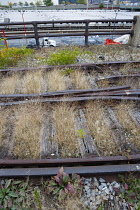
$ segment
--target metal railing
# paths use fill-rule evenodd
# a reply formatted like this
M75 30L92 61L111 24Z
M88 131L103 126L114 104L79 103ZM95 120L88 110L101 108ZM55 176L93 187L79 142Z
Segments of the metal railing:
M100 25L101 24L107 23L109 28L111 24L113 24L115 28L116 25L114 24L118 24L123 23L124 26L127 23L135 24L137 20L136 21L136 17L132 18L134 19L106 19L92 20L88 19L84 20L73 20L53 21L39 21L21 22L1 23L0 24L0 30L4 30L5 32L5 36L7 40L18 39L24 39L35 38L37 48L39 48L40 47L39 38L45 37L43 36L45 35L38 31L38 26L41 26L43 23L45 26L47 31L47 25L48 27L53 29L56 28L56 33L50 33L48 29L48 31L46 36L49 37L53 37L72 36L84 36L85 38L85 45L88 46L88 38L89 36L102 35L118 35L131 34L129 35L133 36L134 32L133 30L127 30L115 31L115 29L109 29L112 31L101 30L96 31L96 29L91 31L92 26L97 23L98 24ZM23 28L26 28L26 31L23 31L23 35L14 36L10 36L6 34L6 32L12 25L12 27L14 26L15 28L19 26L23 26ZM71 27L75 23L77 27L84 26L83 28L83 32L79 32L75 30L72 31L72 33L65 30L65 32L62 31L58 33L57 30L58 26L62 25L65 29L66 24L68 24L67 26ZM28 26L32 26L33 30L33 34L32 35L28 35L27 31L27 27L30 27ZM0 38L2 38L4 36L1 34ZM90 24L90 28L89 26Z

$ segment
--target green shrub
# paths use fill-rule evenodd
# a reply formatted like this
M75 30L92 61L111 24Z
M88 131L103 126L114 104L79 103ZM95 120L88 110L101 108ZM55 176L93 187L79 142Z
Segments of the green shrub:
M5 49L1 49L0 52L0 68L15 67L20 60L28 56L33 53L33 50L32 49L28 49L24 47L18 48L13 47L11 48Z
M76 61L79 56L83 56L83 55L87 54L91 55L92 53L88 51L83 51L77 47L73 48L75 49L70 49L60 50L60 49L56 52L50 55L50 56L47 60L47 62L48 64L53 66L58 65L65 65L72 64L76 63Z

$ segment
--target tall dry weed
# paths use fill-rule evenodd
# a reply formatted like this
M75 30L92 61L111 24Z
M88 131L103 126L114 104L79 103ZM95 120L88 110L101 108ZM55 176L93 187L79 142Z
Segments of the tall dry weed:
M34 159L39 158L40 152L40 134L42 118L42 110L40 105L38 104L33 104L35 105L19 106L17 107L15 111L16 116L15 133L15 144L14 153L18 158L29 159Z
M140 129L132 119L129 113L134 109L134 104L128 104L130 105L122 103L120 104L116 107L117 113L117 117L120 123L125 130L126 131L125 134L127 140L131 143L138 149L140 149Z
M0 147L2 147L3 140L4 134L5 136L6 126L7 118L9 114L9 109L5 108L1 108L0 111Z
M79 151L76 139L77 139L74 123L74 106L69 106L71 105L64 103L63 103L56 105L54 108L54 118L56 126L56 136L59 149L59 151L62 157L73 156L77 156L75 155L79 154Z
M41 89L42 75L42 71L40 70L36 71L27 72L21 80L22 87L21 92L21 93L26 94L37 93L41 93Z
M86 74L83 72L81 72L77 70L77 71L72 72L70 75L71 82L72 84L75 88L76 89L90 89L91 87L86 77Z
M16 89L17 84L19 79L19 75L15 73L13 73L13 74L6 77L4 77L1 79L0 80L0 94L14 94Z
M111 155L113 150L113 155L117 154L118 149L117 151L116 145L113 138L112 133L109 127L106 123L106 120L104 114L104 109L100 101L92 101L87 103L85 112L87 121L90 131L91 134L95 140L95 143L97 146L99 153L104 156Z
M65 77L61 72L60 70L54 69L54 70L47 73L46 78L48 87L48 91L50 92L63 90L67 89L67 85L66 82Z

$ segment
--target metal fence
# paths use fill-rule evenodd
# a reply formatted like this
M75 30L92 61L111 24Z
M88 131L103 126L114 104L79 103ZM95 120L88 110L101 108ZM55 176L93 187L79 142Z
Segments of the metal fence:
M135 24L137 20L135 16L133 19L106 19L92 20L88 19L84 20L73 20L53 21L39 21L21 22L1 23L0 24L0 29L1 31L0 38L6 37L7 40L18 39L23 39L34 38L36 41L36 45L38 49L40 47L39 38L40 38L44 37L44 33L43 35L39 29L40 27L45 28L46 28L47 33L47 37L53 37L74 36L84 36L85 38L85 45L88 46L88 38L89 36L102 35L120 35L129 34L133 37L134 32L131 28L133 24ZM105 29L105 26L103 30L98 30L94 29L94 25L98 25L98 29L101 24L104 25L108 26L108 30ZM124 30L124 26L128 24L130 24L130 29ZM121 30L116 31L117 25L122 25L122 26ZM13 30L14 34L13 32L12 36L6 32L11 30ZM27 33L29 28L31 28L32 26L32 34ZM20 33L17 37L16 32L16 31L20 31L21 29L22 27L21 35ZM75 28L82 27L82 32L80 32ZM74 28L71 26L75 26L74 30L71 30L69 33L68 30ZM51 29L55 29L55 33L49 30ZM58 30L60 26L61 26L61 30ZM62 30L62 26L64 30L65 28L65 31Z

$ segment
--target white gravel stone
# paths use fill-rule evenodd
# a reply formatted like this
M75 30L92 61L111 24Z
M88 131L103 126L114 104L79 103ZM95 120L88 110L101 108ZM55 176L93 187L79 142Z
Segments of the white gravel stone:
M128 208L127 209L127 204L124 202L122 202L123 210L127 210Z
M104 191L108 188L106 187L104 187L103 186L102 191Z
M113 188L110 184L109 188L110 192L113 192Z
M92 178L86 178L85 181L90 182L91 182Z
M84 204L86 206L88 206L90 202L89 201L85 201Z
M83 191L83 195L81 199L82 202L84 202L84 205L90 210L97 210L102 202L104 201L108 201L110 204L110 208L112 209L116 208L114 206L114 202L112 201L116 201L122 208L122 210L127 210L127 205L125 200L122 200L120 193L119 194L120 195L116 196L117 195L116 191L119 189L122 189L122 187L120 188L120 186L121 186L119 182L114 181L111 183L106 183L104 179L100 178L99 180L99 182L95 176L93 179L85 179L84 183L85 185Z
M108 196L103 196L103 200L108 200Z
M101 186L107 187L106 183L101 183L100 187Z
M3 180L1 180L1 185L4 185L5 183L5 181Z
M102 200L100 199L96 201L95 200L96 205L97 205L101 204Z
M85 185L87 186L84 187L87 192L89 190L89 186Z
M94 186L99 187L99 183L97 179L96 178L95 176L94 179Z
M95 196L95 190L91 190L91 195L94 196Z
M112 194L114 195L112 196L115 196L116 192L114 190Z
M90 198L91 195L89 194L91 193L87 194L87 198Z
M106 190L105 188L105 193L108 194L110 194L108 187Z
M117 183L112 187L116 188L120 188L120 184Z
M95 210L97 209L97 206L93 205L95 206L91 206L93 207L90 209Z
M113 185L114 185L118 182L114 181L110 184Z
M80 201L83 202L85 198L83 197L81 197Z
M100 177L99 182L101 182L101 183L105 182L105 180L101 178Z
M113 200L115 198L113 197L115 196L111 195L109 196L110 200Z
M92 196L90 197L90 201L95 202L95 198L96 197Z
M101 185L97 188L100 190L101 190L105 187Z

